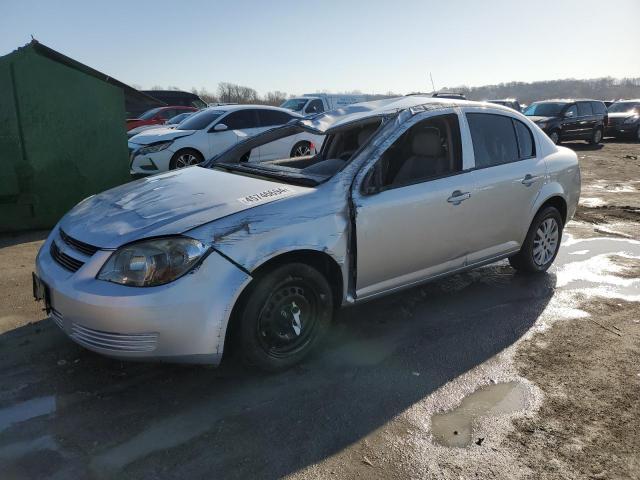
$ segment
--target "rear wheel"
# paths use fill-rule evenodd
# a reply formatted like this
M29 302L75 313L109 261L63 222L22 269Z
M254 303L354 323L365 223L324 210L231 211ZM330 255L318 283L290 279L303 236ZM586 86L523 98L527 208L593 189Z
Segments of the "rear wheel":
M290 153L290 157L299 157L308 156L312 154L311 148L311 144L306 141L302 141L295 144Z
M171 159L169 166L170 170L184 168L190 166L196 165L202 162L204 158L201 153L193 149L184 149L175 153Z
M558 252L562 236L563 222L559 211L554 207L546 207L537 214L532 222L522 247L519 253L509 258L509 261L512 267L518 270L533 273L545 272L552 264Z
M549 133L549 137L553 143L557 145L560 144L560 133L558 130L554 130Z
M597 145L601 143L603 137L603 133L601 128L597 127L592 133L592 135L590 139L589 138L589 143L593 145Z
M333 312L333 297L330 285L321 273L306 264L292 263L275 268L257 279L249 292L240 314L240 339L242 352L245 364L269 371L279 371L290 367L302 360L320 341L329 327Z

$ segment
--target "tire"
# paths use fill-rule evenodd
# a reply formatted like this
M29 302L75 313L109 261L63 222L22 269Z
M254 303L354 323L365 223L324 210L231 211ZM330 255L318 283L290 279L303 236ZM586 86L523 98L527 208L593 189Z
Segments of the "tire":
M559 130L554 130L550 132L548 136L555 145L559 145L561 143L560 138L560 134Z
M591 138L587 142L592 145L597 145L601 143L603 138L603 133L602 128L598 127L593 130Z
M562 237L563 223L560 212L554 207L548 206L537 213L532 222L524 242L519 253L509 258L509 262L514 269L521 271L531 273L538 273L545 272L551 265L555 259L558 252ZM539 245L543 250L538 250ZM554 229L553 225L555 225L555 236Z
M203 155L196 150L192 149L182 149L175 153L172 157L170 161L169 168L171 170L183 168L201 163L204 159Z
M311 144L307 141L301 141L296 143L292 149L290 153L290 158L298 157L307 156L312 154L311 149Z
M331 323L333 312L333 293L325 276L310 266L300 263L291 263L274 268L257 278L252 285L240 310L239 321L240 345L245 365L270 372L282 371L298 363L314 349L325 335Z

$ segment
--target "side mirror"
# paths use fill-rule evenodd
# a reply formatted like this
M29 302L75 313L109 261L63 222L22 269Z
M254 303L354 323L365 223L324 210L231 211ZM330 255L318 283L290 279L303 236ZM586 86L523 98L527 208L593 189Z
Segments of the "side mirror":
M214 127L213 131L217 132L221 131L225 131L228 130L227 124L219 123Z

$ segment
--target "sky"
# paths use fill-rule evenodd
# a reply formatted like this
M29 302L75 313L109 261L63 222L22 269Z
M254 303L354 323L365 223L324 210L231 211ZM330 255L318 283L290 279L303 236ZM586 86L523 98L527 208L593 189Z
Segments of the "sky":
M358 90L365 93L431 91L430 73L436 88L569 78L640 77L640 0L595 1L591 0L467 1L374 0L268 1L110 0L102 3L89 0L46 1L0 0L0 56L30 41L32 35L43 44L126 83L144 88L175 86L185 90L205 88L214 93L219 82L231 82L255 88L261 94L275 89L296 95L321 91L342 92Z

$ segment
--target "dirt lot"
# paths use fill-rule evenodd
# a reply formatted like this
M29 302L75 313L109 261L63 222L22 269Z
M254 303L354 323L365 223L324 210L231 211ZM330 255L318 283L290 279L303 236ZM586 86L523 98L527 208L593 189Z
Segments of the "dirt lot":
M640 241L640 148L639 144L608 142L600 149L572 143L580 157L583 175L583 196L577 216L566 228L562 251L550 273L534 278L516 274L505 262L453 277L341 312L325 348L305 364L277 376L246 372L233 357L217 368L115 362L86 351L69 341L31 300L31 271L35 255L47 232L2 237L0 246L0 478L279 478L340 478L529 479L640 478Z

